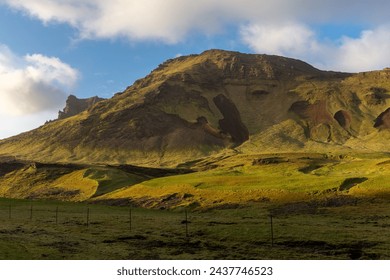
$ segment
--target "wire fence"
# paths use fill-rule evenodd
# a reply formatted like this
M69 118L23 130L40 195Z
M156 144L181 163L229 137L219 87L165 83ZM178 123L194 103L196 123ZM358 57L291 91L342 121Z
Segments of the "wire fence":
M297 248L314 250L318 252L332 252L336 254L351 254L358 257L363 256L364 251L376 247L383 256L388 256L390 240L383 235L389 223L390 210L385 209L381 216L377 212L372 217L368 216L367 208L364 213L350 211L349 213L333 211L333 213L321 211L314 213L296 213L292 215L271 215L267 209L259 207L230 209L217 209L205 211L193 210L184 208L173 210L155 210L138 208L100 205L93 204L32 201L14 201L0 200L0 237L3 232L12 233L12 229L23 227L27 233L29 228L40 229L50 229L50 233L62 232L77 235L86 234L101 237L101 242L114 242L112 237L116 235L116 240L126 240L134 238L153 240L181 240L185 242L202 241L209 248L217 250L221 244L229 243L232 248L243 246L247 248L265 246L271 249L285 248L287 250ZM378 229L382 229L380 237L378 237ZM377 257L374 253L367 256ZM211 245L214 240L217 245ZM160 244L169 244L165 241ZM156 247L161 243L156 242Z
M189 209L171 210L153 210L128 207L92 205L86 204L62 204L23 201L23 203L0 202L0 218L1 224L21 224L30 223L30 224L55 227L55 226L68 227L115 229L122 232L128 232L149 234L147 232L160 232L164 234L172 234L176 236L181 236L186 238L201 237L207 234L214 236L219 239L225 236L238 239L250 239L255 235L269 243L273 242L273 231L268 216L261 214L261 216L244 216L236 213L235 215L226 215L227 212L199 211L193 211Z

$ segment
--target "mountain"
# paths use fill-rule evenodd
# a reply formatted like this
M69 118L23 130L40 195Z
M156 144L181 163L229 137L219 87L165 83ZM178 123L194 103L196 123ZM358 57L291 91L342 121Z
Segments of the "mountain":
M58 119L31 131L0 141L0 154L14 156L21 159L48 162L132 164L156 167L177 165L227 150L245 154L285 152L346 152L350 151L367 152L377 151L390 153L390 69L355 74L321 71L302 61L278 56L249 54L219 50L210 50L198 55L184 56L166 61L144 78L137 81L122 92L110 99L102 100L98 99L82 102L83 106L73 106L80 103L75 96L68 99L67 106Z
M61 111L59 111L58 115L58 119L63 119L74 116L90 108L97 103L104 100L103 98L100 98L96 96L89 98L84 99L80 99L73 95L71 95L67 98L65 108Z

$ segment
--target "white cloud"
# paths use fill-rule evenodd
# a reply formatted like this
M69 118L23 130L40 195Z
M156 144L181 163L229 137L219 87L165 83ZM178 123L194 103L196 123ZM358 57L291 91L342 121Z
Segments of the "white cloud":
M0 137L11 136L7 132L11 133L15 128L22 129L30 129L34 127L38 124L42 124L46 119L41 119L51 114L51 116L64 106L66 97L78 79L78 72L70 66L55 57L49 57L39 54L28 55L21 57L16 55L6 46L0 44L0 114L2 121L0 129Z
M346 37L342 38L341 45L336 53L338 55L331 66L340 68L346 71L353 71L360 70L360 71L385 68L390 66L390 26L382 26L375 29L363 31L359 38L350 38Z
M70 66L64 63L57 58L53 57L47 57L40 54L27 55L23 57L18 57L6 46L0 44L0 113L10 115L25 115L50 110L54 110L63 105L68 92L74 85L78 78L78 72Z
M313 64L327 68L335 66L337 70L356 71L371 68L377 68L389 63L387 52L375 42L388 46L388 38L390 1L386 0L317 0L209 0L92 0L0 0L0 2L39 20L47 24L54 22L70 24L78 31L78 39L99 39L126 38L132 42L148 40L156 40L171 44L184 40L194 32L211 35L221 31L226 26L241 26L242 41L254 50L275 54L281 54L304 59ZM342 38L338 41L328 42L322 38L318 38L311 25L325 25L330 23L336 26L344 24L366 26L367 31L358 38Z
M251 48L259 52L266 53L270 53L278 55L283 55L288 54L295 57L304 55L308 52L313 52L318 48L314 32L307 27L303 25L295 23L290 23L286 25L262 25L252 24L241 27L241 34L243 42L247 44Z
M363 31L358 38L343 37L337 42L324 41L322 42L317 38L314 31L307 27L299 24L277 25L273 26L257 24L251 24L241 27L241 36L243 41L253 50L260 53L274 53L280 55L293 57L305 60L310 62L316 66L323 69L352 72L359 71L365 71L384 68L390 66L390 30L389 26L383 26L370 30Z
M220 18L217 14L220 3L214 0L210 1L205 0L191 1L169 0L145 0L141 1L129 0L86 0L82 1L70 0L66 1L60 0L32 0L28 1L20 0L0 0L14 8L22 11L47 23L54 22L68 23L79 30L79 35L81 39L124 37L134 40L140 40L155 39L170 43L175 43L181 40L189 31L196 30L201 30L205 32L213 32L221 25Z
M59 87L64 86L68 88L73 87L78 78L78 72L66 63L62 62L59 58L53 57L47 57L43 55L39 54L35 54L31 55L26 55L24 58L27 64L25 71L27 76L31 78L34 81L39 82L43 82L49 84L55 84L59 86Z
M47 23L54 22L67 23L78 29L81 38L102 38L125 37L134 40L156 39L170 43L174 43L181 40L190 32L195 30L211 34L220 30L226 24L234 24L246 22L260 22L270 24L297 21L306 23L311 22L323 23L331 21L369 23L381 23L388 20L388 12L390 8L390 1L384 0L330 0L324 1L302 0L224 0L142 0L82 0L0 0L0 2L22 11Z

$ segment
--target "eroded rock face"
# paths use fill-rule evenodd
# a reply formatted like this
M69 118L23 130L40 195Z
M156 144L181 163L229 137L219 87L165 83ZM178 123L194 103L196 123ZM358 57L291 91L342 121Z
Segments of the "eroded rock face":
M376 87L372 87L370 88L370 92L367 96L366 94L365 98L364 98L367 105L372 106L383 105L387 102L385 101L390 98L390 94L389 94L387 89L386 88Z
M348 131L351 127L352 118L350 114L346 111L345 110L341 110L337 112L336 112L334 116L334 118L339 124L342 127L346 130Z
M59 111L58 115L58 119L64 119L78 114L90 108L95 104L105 99L101 98L97 97L97 96L85 99L80 99L73 95L70 95L66 101L66 105L63 111Z
M344 142L349 136L352 121L352 117L347 111L343 110L337 111L333 117L325 100L318 100L313 103L306 101L298 101L292 104L289 111L295 113L300 119L304 121L306 128L306 136L314 141L325 142ZM343 129L343 130L335 123L337 122Z
M239 145L248 140L249 138L249 132L247 128L243 123L239 112L235 104L223 94L220 94L213 99L214 103L222 114L224 118L219 121L220 128L223 132L228 134L231 136L232 140L235 144Z
M375 121L374 127L377 128L386 129L390 129L390 108L388 108L388 109L379 115Z
M328 111L326 101L320 100L318 101L317 101L313 104L311 104L307 101L300 101L296 102L291 105L290 110L296 114L300 117L310 122L314 125L324 124L328 124L332 122L333 118L332 117Z

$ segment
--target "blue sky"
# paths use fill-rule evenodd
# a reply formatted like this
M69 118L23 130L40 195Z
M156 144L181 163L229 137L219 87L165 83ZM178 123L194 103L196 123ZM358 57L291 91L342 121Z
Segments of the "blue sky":
M202 52L207 49L216 48L252 53L276 54L301 59L321 69L354 72L381 69L390 65L390 20L388 16L390 1L384 0L330 0L326 1L304 0L196 0L110 0L0 0L0 119L0 139L40 126L47 120L56 118L58 110L63 108L67 95L74 94L81 98L98 95L107 98L131 85L135 80L143 77L165 60L176 56Z

